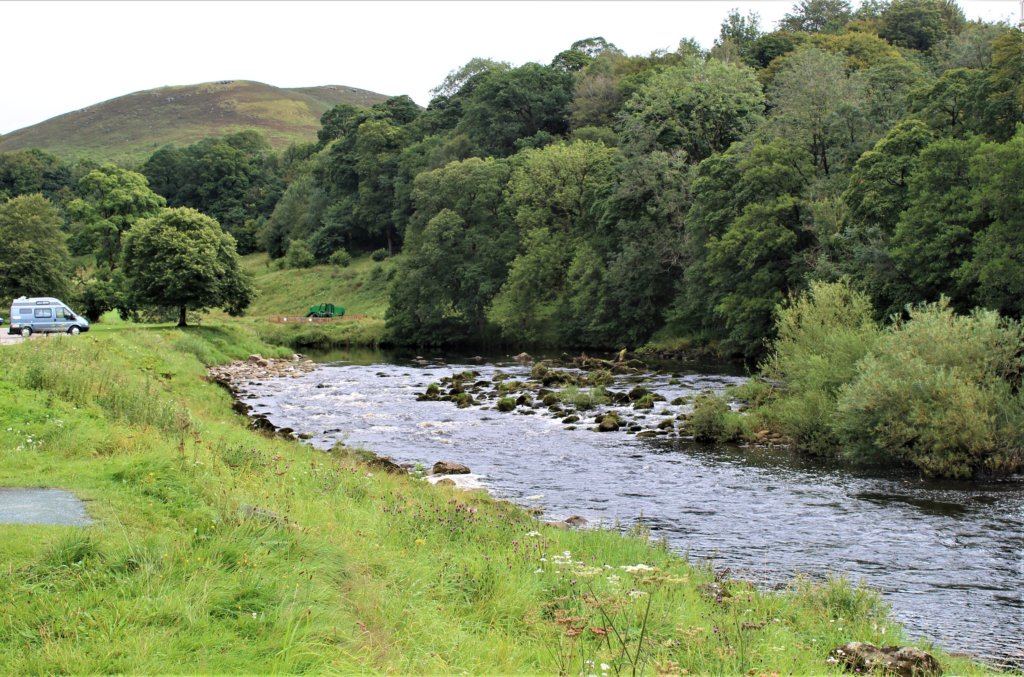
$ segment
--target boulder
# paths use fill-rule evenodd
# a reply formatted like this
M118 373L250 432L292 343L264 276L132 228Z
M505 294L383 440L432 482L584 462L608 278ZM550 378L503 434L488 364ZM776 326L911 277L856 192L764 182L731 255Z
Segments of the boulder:
M598 423L597 430L600 432L611 432L618 431L620 427L619 418L611 414L603 416Z
M941 667L936 659L929 654L913 647L905 647L889 646L880 648L868 643L851 642L832 650L829 655L829 662L841 664L847 672L868 672L905 677L926 677L942 674Z
M259 432L272 435L276 431L276 427L269 420L263 416L258 416L253 418L249 425L250 428Z
M456 486L456 482L452 479L447 477L439 480L435 483L438 486Z
M516 361L522 364L526 364L532 362L532 358L528 353L523 352L513 357Z
M438 461L432 466L431 473L435 475L469 474L472 471L465 465L449 461Z
M581 516L577 515L572 515L563 521L568 525L574 527L580 527L584 526L588 523L587 519Z
M394 462L391 458L384 456L378 456L368 461L367 465L375 469L383 471L390 474L407 474L406 470Z

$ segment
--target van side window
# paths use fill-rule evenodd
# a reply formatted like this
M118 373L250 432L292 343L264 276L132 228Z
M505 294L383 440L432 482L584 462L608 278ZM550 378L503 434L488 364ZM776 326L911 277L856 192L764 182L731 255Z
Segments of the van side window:
M39 318L52 318L52 310L49 308L34 308L34 317Z
M19 313L22 315L27 315L31 316L33 314L33 310L32 308L28 308L22 307L24 308L19 308Z
M56 310L56 315L57 319L71 319L71 313L69 309L61 307Z

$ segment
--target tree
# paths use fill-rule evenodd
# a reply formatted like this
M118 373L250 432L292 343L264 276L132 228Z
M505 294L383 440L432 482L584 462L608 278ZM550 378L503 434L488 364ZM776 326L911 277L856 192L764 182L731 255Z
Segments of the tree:
M85 175L79 182L79 190L83 197L72 201L67 208L72 220L72 242L78 242L77 253L84 253L91 249L100 265L115 267L120 254L122 238L138 220L156 214L166 203L165 199L151 190L145 176L107 163Z
M792 13L786 15L779 23L779 30L797 31L814 33L819 32L840 33L853 16L852 8L848 0L801 0L792 7Z
M568 131L568 109L572 87L572 75L563 71L533 63L508 71L489 70L482 74L462 104L463 114L459 127L477 147L481 155L509 156L516 151L516 141L544 132L556 136L564 136Z
M142 168L154 190L165 197L170 207L191 207L213 217L235 237L241 254L257 250L256 225L259 219L268 217L285 188L277 173L277 160L264 138L257 132L250 130L220 137L204 139L183 149L170 147L158 150Z
M725 58L726 54L734 53L744 63L750 66L756 65L756 61L753 56L753 48L756 41L762 34L760 27L760 16L755 12L750 12L744 17L737 9L732 9L720 26L720 33L711 52L712 56L719 57L722 61L730 62L731 58Z
M1019 126L1017 134L1005 144L992 143L983 145L971 160L971 174L975 188L972 198L978 217L989 220L989 226L977 235L972 259L963 266L960 275L965 284L975 285L974 299L978 303L1012 317L1024 318L1024 192L1007 188L1024 186L1024 126Z
M65 241L65 236L61 231L62 220L56 206L41 194L18 196L0 204L0 272L0 298L8 300L21 296L62 296L67 292L70 275L70 259Z
M993 51L991 68L989 72L989 99L987 108L990 112L991 121L986 132L996 140L1005 140L1014 135L1016 126L1024 122L1024 30L1007 29L992 43Z
M810 152L818 169L826 176L847 164L852 165L863 149L865 134L861 124L865 98L863 87L860 82L848 76L843 57L811 47L805 47L785 57L785 62L778 72L769 91L770 119L773 130L782 137L802 145Z
M965 17L953 0L894 0L883 13L880 36L897 46L927 52L947 37L960 31L965 23Z
M896 282L900 290L894 295L903 302L936 302L943 295L951 298L953 305L963 311L970 309L965 294L957 289L957 271L971 257L974 236L985 225L972 207L971 160L979 145L977 139L963 140L946 138L937 140L921 151L916 168L908 180L907 208L902 212L889 245L898 275Z
M510 176L509 162L504 160L472 158L417 175L411 197L415 208L408 227L404 259L400 260L386 318L389 333L402 343L454 344L486 338L487 328L485 311L506 277L508 263L515 256L518 234L504 200L504 192Z
M251 302L253 290L250 280L239 267L239 259L233 237L222 230L214 219L190 208L165 208L155 216L139 221L125 237L121 262L132 292L139 302L178 310L178 327L186 326L187 309L202 310L213 307L221 307L232 315L240 314Z
M68 166L55 156L39 149L30 149L0 154L0 201L20 195L40 193L52 201L58 201L61 194L72 185L71 171Z
M714 60L704 62L697 59L687 59L682 65L670 67L653 76L626 105L622 126L624 149L631 154L647 153L653 150L684 150L693 162L698 162L715 152L720 152L752 130L760 122L764 104L762 90L751 69Z

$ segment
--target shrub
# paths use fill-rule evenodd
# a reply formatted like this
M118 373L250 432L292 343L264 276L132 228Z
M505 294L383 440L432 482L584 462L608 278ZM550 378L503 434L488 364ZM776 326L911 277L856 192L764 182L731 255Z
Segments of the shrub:
M388 258L389 254L387 249L383 248L379 248L371 253L371 259L376 262L381 262Z
M821 455L834 453L839 443L832 426L839 389L854 379L858 362L871 350L881 333L873 318L873 309L867 297L851 288L845 280L836 283L812 282L809 290L777 310L777 337L771 354L761 368L766 379L780 382L782 393L762 411L767 423L787 435L799 449Z
M315 264L315 260L313 252L308 243L302 239L295 239L290 242L287 252L285 256L285 261L288 268L309 268Z
M727 401L724 397L708 392L697 396L694 403L694 409L689 418L689 429L695 440L699 442L725 442L738 441L747 436L747 424L746 419L742 414L732 411Z
M909 462L927 476L968 477L983 472L1002 474L1014 472L1024 466L1024 400L1019 380L1024 369L1021 353L1024 342L1024 330L1020 322L1002 319L995 311L977 310L969 316L956 316L945 298L938 303L911 308L909 320L894 325L881 336L871 354L862 361L855 380L839 392L834 430L844 447L844 455L853 461Z
M330 264L339 267L348 267L352 261L351 255L345 249L340 249L333 252L328 259Z

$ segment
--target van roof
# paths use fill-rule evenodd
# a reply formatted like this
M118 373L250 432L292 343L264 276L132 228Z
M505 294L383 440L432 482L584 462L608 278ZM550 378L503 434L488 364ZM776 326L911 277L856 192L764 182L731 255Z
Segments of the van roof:
M51 304L66 305L64 302L54 297L32 297L30 298L22 296L14 300L12 306L27 305L53 305Z

